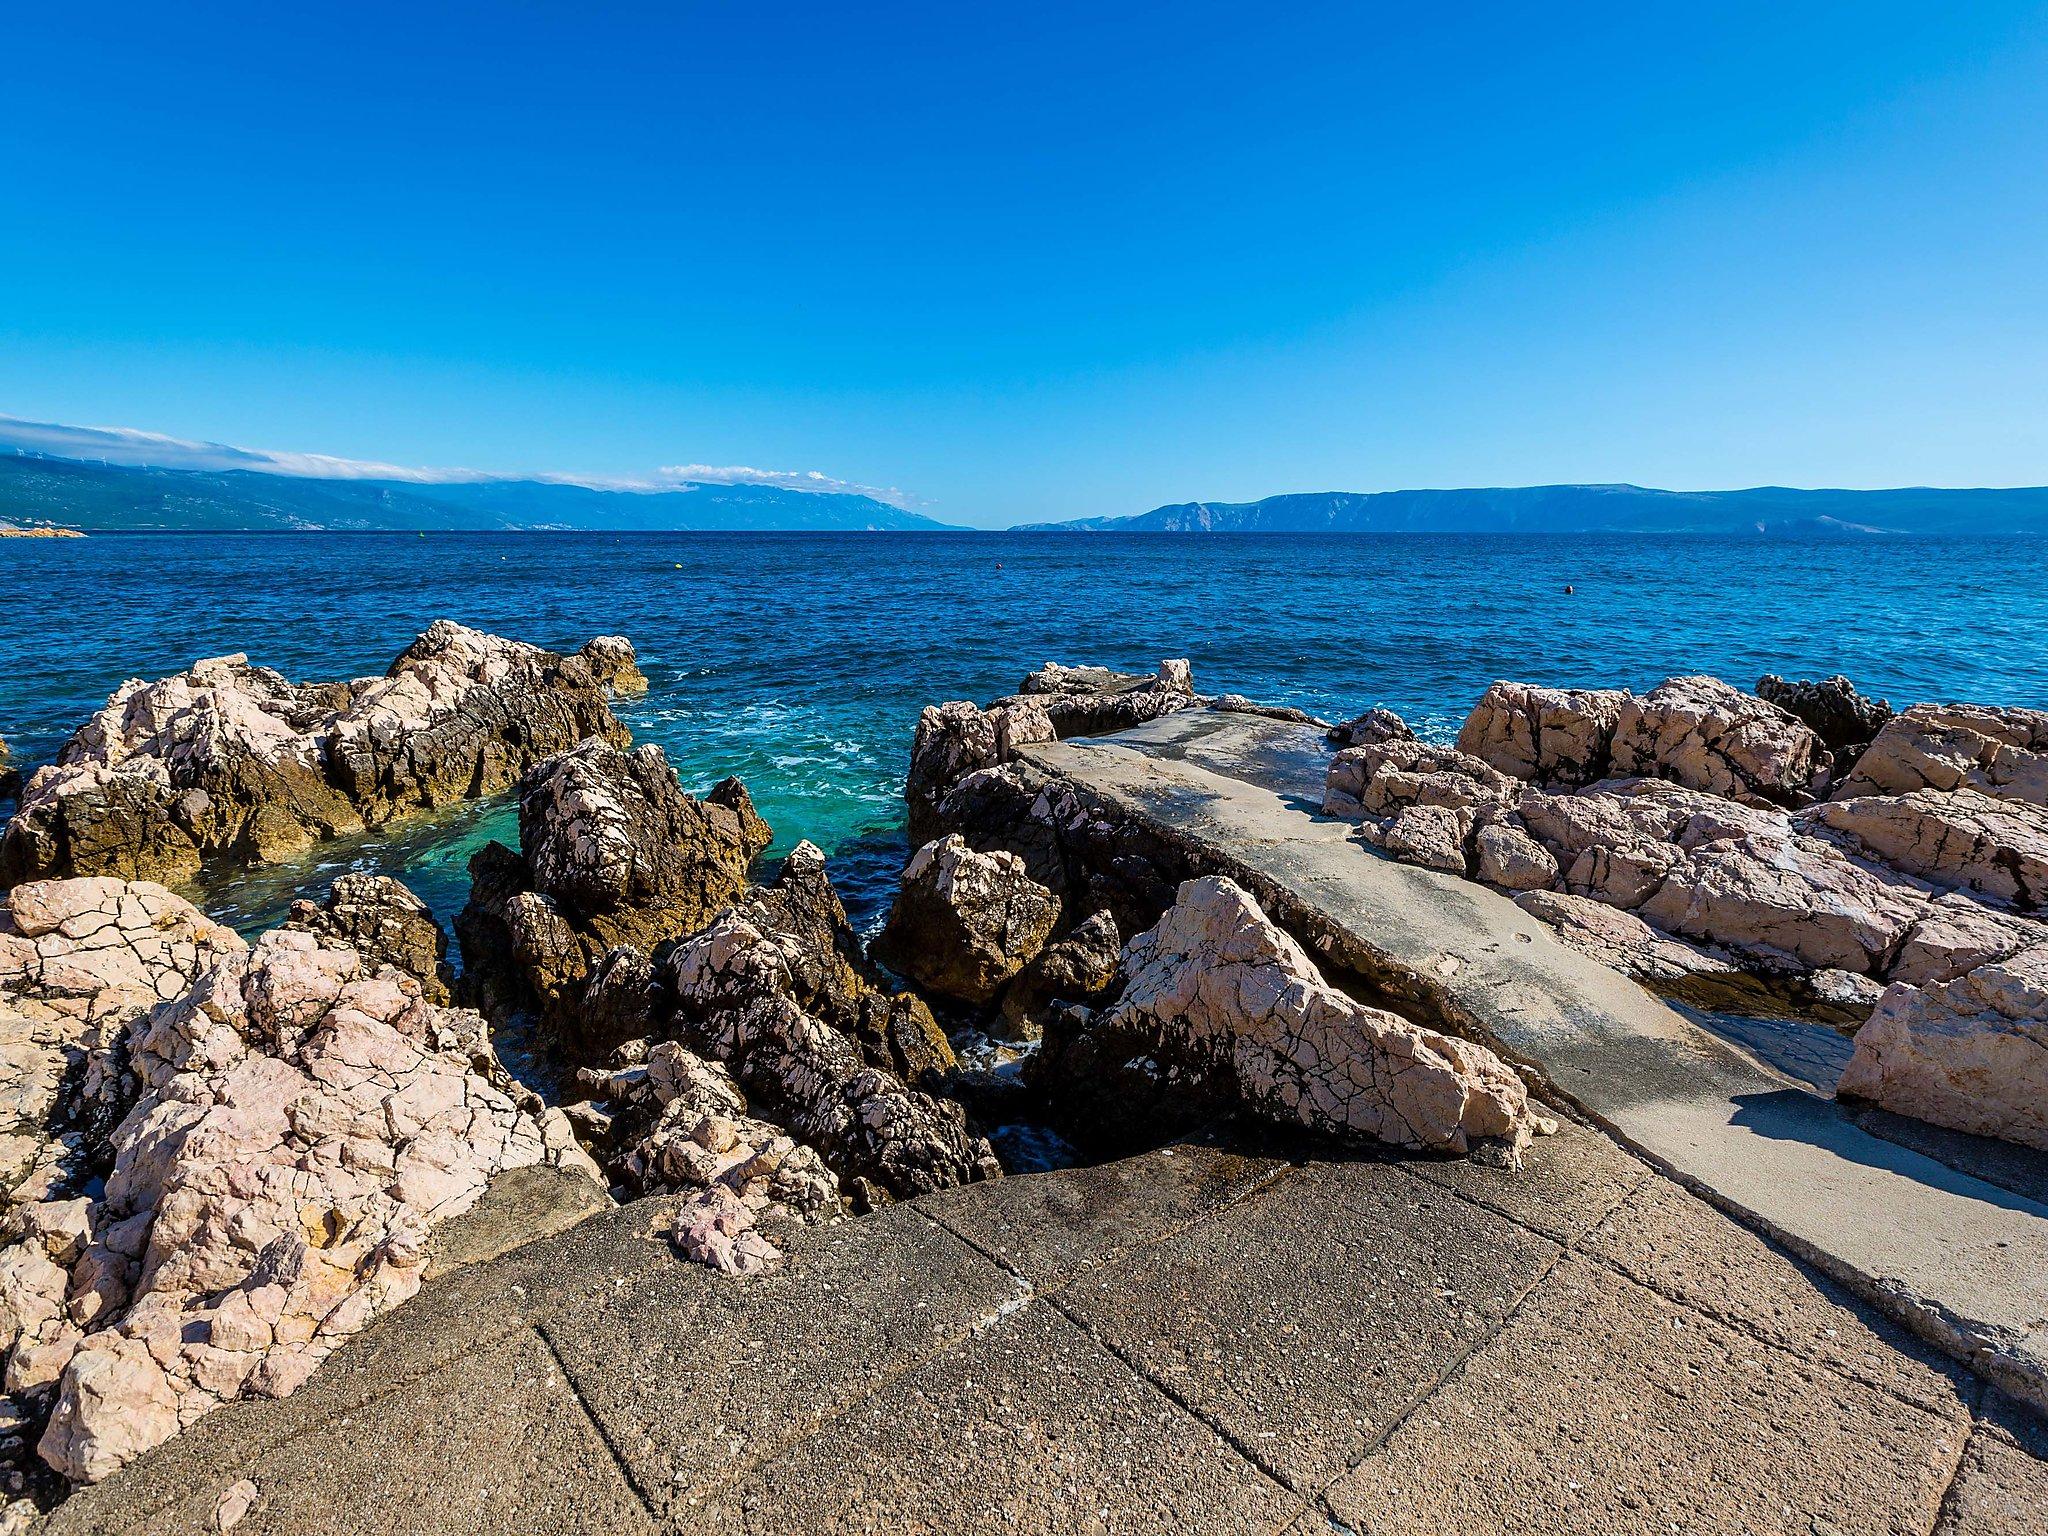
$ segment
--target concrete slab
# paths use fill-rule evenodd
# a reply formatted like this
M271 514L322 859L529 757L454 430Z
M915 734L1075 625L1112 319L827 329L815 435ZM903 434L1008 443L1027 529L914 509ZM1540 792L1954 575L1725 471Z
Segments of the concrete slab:
M1411 1174L1474 1200L1562 1244L1572 1244L1614 1212L1633 1191L1656 1176L1646 1164L1625 1152L1603 1133L1566 1121L1556 1135L1535 1141L1528 1150L1522 1170L1512 1170L1468 1158L1439 1160L1416 1159L1402 1163Z
M1090 1332L1299 1491L1311 1493L1349 1465L1472 1348L1484 1340L1557 1257L1555 1244L1384 1163L1319 1164L1294 1173L1193 1228L1137 1250L1077 1279L1052 1300Z
M145 1529L162 1536L219 1532L220 1500L243 1478L254 1484L255 1499L234 1529L236 1536L374 1536L403 1532L520 1536L539 1531L578 1531L604 1536L650 1533L656 1528L575 1397L545 1342L530 1329L522 1329L389 1393L361 1422L347 1415L333 1417L240 1463L189 1479L170 1503L143 1508L126 1476L80 1493L59 1508L44 1528L52 1536L127 1536Z
M1584 1239L1580 1248L1656 1291L1798 1355L1894 1393L1946 1418L1968 1420L1976 1383L1960 1365L1787 1258L1764 1241L1666 1179L1652 1179Z
M1276 1529L1301 1508L1301 1501L1256 1468L1201 1422L1141 1379L1040 1299L949 1352L891 1381L858 1406L789 1447L780 1457L678 1517L680 1531L758 1536L814 1536L820 1532L963 1536L979 1533L1128 1533L1132 1536L1228 1536Z
M1968 1447L1933 1536L2037 1536L2048 1527L2048 1427L1993 1393Z
M892 1206L868 1218L802 1231L787 1244L788 1264L779 1274L741 1282L674 1261L547 1319L541 1325L585 1402L648 1500L661 1510L743 1474L902 1371L950 1346L1029 1294L1023 1283L909 1206Z
M1494 1045L1619 1139L2044 1412L2048 1407L2048 1208L1864 1130L1840 1108L1676 1013L1632 981L1567 948L1499 893L1452 876L1393 863L1355 842L1348 825L1307 810L1309 785L1276 776L1274 763L1314 761L1316 732L1255 717L1189 710L1116 735L1030 747L1023 756L1116 813L1141 820L1191 868L1230 875L1254 891L1275 917L1414 1017Z
M1054 1290L1125 1250L1169 1235L1272 1181L1291 1165L1280 1159L1235 1151L1225 1146L1190 1142L1112 1163L962 1186L920 1200L920 1208L934 1220L1025 1278L1040 1293Z
M1673 1531L1750 1536L1902 1536L1931 1529L1969 1430L1711 1321L1584 1259L1567 1257L1495 1340L1472 1356L1458 1376L1327 1493L1328 1506L1344 1527L1376 1536L1565 1536L1667 1536Z

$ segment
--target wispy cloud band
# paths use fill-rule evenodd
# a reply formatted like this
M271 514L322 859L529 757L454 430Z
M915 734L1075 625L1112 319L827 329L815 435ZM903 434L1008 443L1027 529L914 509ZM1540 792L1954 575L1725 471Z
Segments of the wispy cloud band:
M899 507L909 507L914 499L894 488L872 487L810 471L761 470L747 466L665 465L648 477L599 477L559 474L508 475L473 469L412 467L317 454L263 450L181 438L124 427L78 426L34 421L0 414L0 451L11 450L68 459L135 467L264 473L297 478L348 480L387 480L423 484L450 484L518 480L580 485L598 489L653 492L695 485L759 485L808 492L864 495Z

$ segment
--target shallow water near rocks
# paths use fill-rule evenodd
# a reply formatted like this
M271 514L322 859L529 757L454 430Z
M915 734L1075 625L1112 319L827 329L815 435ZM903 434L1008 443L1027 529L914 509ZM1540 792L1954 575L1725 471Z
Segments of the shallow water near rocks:
M378 673L433 618L447 617L560 649L607 631L634 639L652 687L618 710L638 739L660 742L691 788L741 775L777 832L776 854L806 836L823 847L857 928L876 927L903 858L901 783L916 714L927 702L998 696L1045 659L1149 670L1164 655L1190 656L1198 685L1340 717L1383 703L1445 738L1493 679L1646 687L1671 674L1705 670L1749 686L1766 670L1805 676L1841 671L1897 704L1938 697L2048 706L2048 596L2042 540L1806 541L1636 537L701 534L162 534L10 542L0 553L0 618L14 651L0 678L0 730L24 767L47 759L125 677L155 677L233 650L301 679ZM466 898L468 856L490 837L516 842L516 817L502 798L322 849L301 864L209 877L199 894L216 916L255 929L348 867L397 873L447 921Z

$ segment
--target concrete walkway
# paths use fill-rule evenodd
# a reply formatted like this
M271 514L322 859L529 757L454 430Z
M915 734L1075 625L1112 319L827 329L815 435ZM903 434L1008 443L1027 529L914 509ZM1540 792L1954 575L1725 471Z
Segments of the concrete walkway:
M678 1261L661 1238L663 1202L644 1202L441 1279L336 1354L293 1399L231 1406L56 1513L50 1533L211 1532L223 1494L247 1479L255 1499L236 1536L427 1532L1060 1533L1659 1533L2037 1536L2048 1501L2048 1436L1994 1391L1589 1129L1568 1126L1517 1175L1463 1163L1336 1159L1221 1138L1108 1165L982 1184L798 1236L781 1275L735 1282Z
M1348 824L1318 815L1325 749L1316 730L1251 716L1196 710L1165 717L1119 735L1031 748L1028 759L1179 844L1193 868L1238 876L1280 920L1388 993L1405 1012L1484 1041L1535 1070L1562 1099L1713 1201L1784 1243L2015 1394L2048 1411L2048 1208L1867 1130L1839 1106L1674 1012L1635 983L1557 942L1546 927L1491 890L1456 877L1396 863L1357 843Z

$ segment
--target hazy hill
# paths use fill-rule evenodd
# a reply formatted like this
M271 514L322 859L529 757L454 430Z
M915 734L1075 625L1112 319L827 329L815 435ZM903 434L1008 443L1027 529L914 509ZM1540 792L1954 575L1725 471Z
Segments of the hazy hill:
M93 532L149 530L383 530L540 529L677 531L724 530L933 529L947 525L863 495L789 490L774 486L705 484L660 491L609 490L556 482L511 480L440 484L354 479L313 479L258 472L138 468L0 451L0 523L46 522Z
M1516 488L1288 494L1247 503L1188 503L1164 506L1143 514L1031 525L1037 531L1196 532L1678 532L1837 535L1863 533L2048 533L2048 488L1982 489L1805 490L1771 487L1729 491L1676 492L1625 485L1569 485Z

